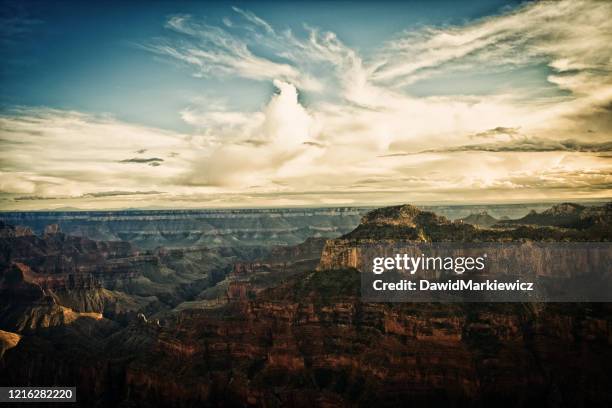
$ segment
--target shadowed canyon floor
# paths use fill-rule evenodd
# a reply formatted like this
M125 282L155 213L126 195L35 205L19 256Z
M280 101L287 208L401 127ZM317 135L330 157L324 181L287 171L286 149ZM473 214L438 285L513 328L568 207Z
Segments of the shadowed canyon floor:
M474 242L481 241L610 241L612 237L612 203L594 206L561 204L511 220L464 214L456 221L407 205L371 210L350 228L339 227L339 220L324 220L335 227L326 234L287 238L282 231L276 233L284 245L271 239L258 246L255 234L231 244L229 232L217 243L183 238L164 248L158 223L153 241L107 240L64 233L63 223L46 227L3 223L0 228L0 385L77 385L78 405L139 407L254 406L454 406L484 407L491 406L612 406L612 305L605 303L493 304L365 303L360 300L360 274L339 254L360 243L390 240ZM300 227L312 232L305 217ZM70 231L78 229L78 221L71 221Z

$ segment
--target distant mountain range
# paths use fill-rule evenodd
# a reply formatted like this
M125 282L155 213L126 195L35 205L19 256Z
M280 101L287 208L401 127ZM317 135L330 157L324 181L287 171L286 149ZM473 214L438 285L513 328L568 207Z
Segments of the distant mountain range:
M561 203L541 212L532 211L522 218L514 220L506 220L499 223L499 226L534 225L545 226L554 226L567 228L582 229L592 228L601 225L610 225L612 218L612 203L608 203L602 206L594 206L588 207L577 204L569 203Z

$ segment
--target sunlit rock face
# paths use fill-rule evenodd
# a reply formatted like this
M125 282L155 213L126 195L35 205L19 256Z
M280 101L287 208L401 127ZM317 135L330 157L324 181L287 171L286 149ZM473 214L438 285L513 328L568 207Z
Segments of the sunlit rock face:
M95 241L84 237L65 235L54 225L39 236L22 227L2 226L4 232L0 238L0 328L12 331L35 331L41 328L60 326L73 321L78 314L91 313L113 319L121 319L142 312L149 313L173 308L180 303L196 296L204 289L214 284L231 270L232 264L236 258L248 260L261 253L259 247L229 248L216 247L211 249L203 247L141 251L129 243L122 241Z
M0 360L4 354L4 352L14 347L18 344L21 339L21 336L15 333L8 332L6 331L0 330Z

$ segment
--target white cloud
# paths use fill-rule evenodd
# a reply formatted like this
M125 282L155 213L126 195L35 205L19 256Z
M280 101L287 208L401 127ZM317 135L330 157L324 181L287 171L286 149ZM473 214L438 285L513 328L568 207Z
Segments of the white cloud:
M261 113L254 113L242 116L237 112L213 112L212 115L224 115L235 120L231 122L239 125L235 128L227 128L227 122L211 120L211 113L207 112L198 117L194 117L193 121L202 121L208 124L217 144L208 155L196 160L193 169L188 172L182 181L191 185L234 186L246 186L256 184L269 184L269 180L276 177L278 169L285 168L308 149L304 143L316 137L317 129L312 117L298 101L297 89L293 85L276 79L274 83L279 92L271 98L270 102Z
M182 41L161 41L141 46L147 50L179 60L195 68L195 74L199 76L234 75L257 80L271 80L279 78L299 84L303 88L318 90L321 86L317 81L308 75L304 75L295 67L288 63L276 62L266 58L258 56L251 51L247 42L238 36L234 35L222 28L195 21L189 16L185 15L171 17L167 23L167 27L178 33L183 35L186 39ZM248 16L249 21L254 22L257 17L253 15L241 12L244 16Z
M47 109L21 109L0 117L0 143L2 147L0 154L0 171L11 175L10 181L3 177L2 191L6 192L43 195L78 195L108 190L139 188L143 185L163 185L163 178L178 172L183 162L191 153L189 138L184 135L152 128L124 123L109 117L88 115L76 112ZM163 164L157 167L149 166L150 162L137 163L121 162L133 158L136 150L146 149L146 157L163 158ZM172 153L180 153L179 157L172 157Z
M602 71L598 77L610 76L612 45L610 38L612 6L609 2L576 0L578 1L543 2L530 3L508 14L485 18L477 22L459 26L443 28L428 27L416 32L408 32L389 43L381 56L385 63L374 75L374 80L392 82L396 85L410 83L425 76L455 69L470 69L511 64L517 65L530 64L536 61L546 62L552 69L573 76L572 71L577 71L580 76L584 70ZM577 93L583 90L578 86L567 88Z

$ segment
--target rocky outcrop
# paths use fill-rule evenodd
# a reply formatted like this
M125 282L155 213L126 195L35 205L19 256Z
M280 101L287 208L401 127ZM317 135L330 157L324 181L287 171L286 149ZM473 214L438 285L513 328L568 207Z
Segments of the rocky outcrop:
M0 360L6 351L16 346L19 342L21 340L21 336L15 333L8 332L6 331L0 330Z
M444 217L438 216L432 212L419 210L416 206L406 204L402 205L382 208L368 212L361 220L361 225L378 225L403 226L415 228L421 226L433 223L438 224L448 224L450 221Z
M459 222L455 222L429 211L423 211L412 205L401 205L374 210L366 214L362 219L360 224L352 231L342 236L341 239L364 241L387 240L405 240L426 242L427 241L455 241L464 240L477 232L474 226Z
M457 219L461 222L477 226L488 227L492 226L500 221L490 215L485 211L480 211L482 212L473 213L466 217Z
M524 217L518 219L501 221L498 225L504 227L522 225L552 226L582 230L590 229L595 230L608 226L612 221L612 202L599 206L594 206L586 207L581 205L570 203L565 203L559 204L541 212L532 211Z
M264 289L273 287L297 274L313 270L320 261L322 251L325 244L325 239L317 238L309 238L305 242L291 246L275 246L261 259L250 261L240 261L234 263L231 271L224 281L227 285L225 300L228 302L243 301L253 298ZM209 303L198 303L192 304L188 302L180 307L183 308L203 306L209 307ZM204 294L203 298L208 297Z
M323 249L325 245L326 239L324 238L306 238L305 241L296 245L273 246L266 258L275 262L279 262L283 261L292 263L320 258Z
M335 270L349 268L357 269L361 266L360 261L360 250L358 246L356 246L354 241L346 239L328 240L322 253L317 270Z
M28 236L33 236L34 234L32 230L28 227L20 226L16 226L10 225L0 221L0 238L12 238Z
M52 235L60 233L60 226L57 224L49 224L51 225L47 225L44 229L44 234L45 236Z
M2 298L0 305L0 327L7 328L19 333L28 332L33 332L54 327L69 325L80 318L102 319L102 314L93 312L78 312L61 304L57 296L50 290L46 289L48 282L46 278L32 271L27 265L20 263L15 263L10 270L5 271L0 282L0 294ZM89 289L95 292L95 288Z

